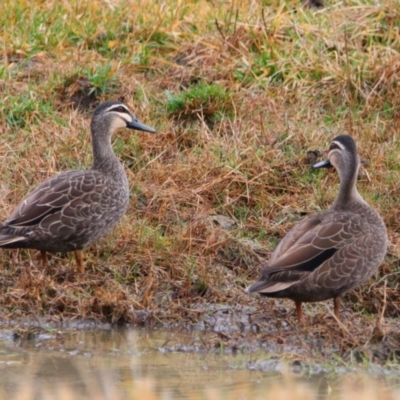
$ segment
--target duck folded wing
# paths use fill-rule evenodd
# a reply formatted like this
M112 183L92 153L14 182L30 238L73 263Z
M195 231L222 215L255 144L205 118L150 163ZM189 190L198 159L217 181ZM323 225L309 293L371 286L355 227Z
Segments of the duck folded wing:
M320 273L328 273L331 265L330 260L334 259L340 264L340 254L339 250L345 247L355 247L353 252L357 254L355 239L363 240L365 235L364 224L360 216L348 212L336 213L327 212L311 215L294 227L284 238L275 250L267 264L262 267L260 279L248 288L248 292L257 292L266 293L284 290L302 279L306 275L310 274L327 264L327 268ZM352 269L350 260L345 260Z
M70 208L72 207L74 211L74 218L87 218L87 214L94 204L98 203L100 199L100 193L103 189L103 177L94 171L89 174L85 171L71 171L71 173L65 173L50 179L46 181L31 193L18 205L9 218L3 225L16 228L31 227L47 222L53 222L61 218L61 214L67 216L71 212Z

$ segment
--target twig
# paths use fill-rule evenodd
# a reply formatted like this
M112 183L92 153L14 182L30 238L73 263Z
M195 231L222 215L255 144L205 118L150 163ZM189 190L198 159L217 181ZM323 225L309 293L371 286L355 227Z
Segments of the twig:
M384 289L382 306L377 319L376 327L380 328L382 331L382 327L384 320L384 316L387 304L387 292L386 290L387 286L387 282L385 279L384 284Z
M217 19L215 19L215 24L218 31L221 35L224 41L226 41L226 39L225 35L222 30L219 24Z
M355 336L351 334L345 325L341 322L327 305L326 306L329 313L330 313L337 323L340 329L345 332L349 336L353 343L354 343L359 347L361 347L361 344L353 337Z

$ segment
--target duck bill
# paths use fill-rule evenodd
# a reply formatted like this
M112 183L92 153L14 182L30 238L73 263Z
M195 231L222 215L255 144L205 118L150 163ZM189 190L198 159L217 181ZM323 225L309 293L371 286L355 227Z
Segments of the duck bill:
M127 127L135 130L153 133L157 132L156 131L156 130L142 123L136 119L133 119L131 122L127 123Z
M315 169L322 168L328 168L333 167L333 166L330 161L331 160L327 159L325 160L320 162L314 165L313 164L313 168L317 168Z

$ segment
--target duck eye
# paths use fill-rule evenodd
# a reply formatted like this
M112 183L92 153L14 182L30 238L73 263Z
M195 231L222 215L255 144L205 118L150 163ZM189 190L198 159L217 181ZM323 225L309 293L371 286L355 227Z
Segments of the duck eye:
M111 111L123 113L128 113L128 112L125 108L121 106L116 106L118 107L113 108Z
M329 150L330 151L335 149L339 149L340 151L340 147L335 143L331 143Z

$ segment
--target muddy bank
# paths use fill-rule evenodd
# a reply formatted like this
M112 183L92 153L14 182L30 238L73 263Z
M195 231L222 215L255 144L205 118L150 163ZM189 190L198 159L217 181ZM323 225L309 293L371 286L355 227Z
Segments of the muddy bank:
M337 356L344 362L357 362L365 360L380 364L396 362L400 349L400 322L391 316L397 315L397 302L390 301L395 291L378 282L358 290L352 291L345 296L341 311L341 324L337 323L332 316L332 301L303 305L307 323L299 327L292 301L278 299L274 300L245 294L243 290L248 275L257 276L257 268L248 269L247 263L252 259L249 252L247 261L237 259L234 266L227 267L221 264L214 264L204 276L196 275L189 281L166 279L162 272L135 277L124 267L101 262L94 265L89 262L85 275L76 274L73 259L52 256L49 270L45 272L37 268L37 259L27 257L31 252L10 252L10 263L0 271L0 284L1 326L9 331L15 340L36 340L43 333L57 329L62 331L66 329L110 329L114 327L139 327L149 329L163 328L171 331L202 332L202 338L195 341L191 335L183 342L171 339L162 347L165 352L179 351L213 353L233 353L250 354L260 352L279 359L286 358L309 365L333 360Z
M249 364L249 368L265 369L274 368L279 360L285 360L296 369L320 368L319 365L327 363L332 366L353 365L367 361L377 365L397 365L400 354L400 321L393 319L387 319L378 326L373 318L344 309L342 324L336 322L325 304L306 305L306 310L308 323L300 327L293 313L291 301L280 300L272 302L267 300L252 300L254 304L245 306L234 306L204 303L194 305L186 310L189 316L186 320L162 321L148 312L142 311L142 319L136 323L110 324L87 319L63 319L50 316L38 318L27 317L23 319L1 321L1 337L19 343L40 343L45 339L47 346L50 338L55 344L59 341L63 342L63 335L76 331L108 331L126 329L144 329L149 332L163 330L167 339L157 349L165 353L176 352L210 354L254 354L254 362ZM263 360L266 356L274 362L258 363L259 356Z

